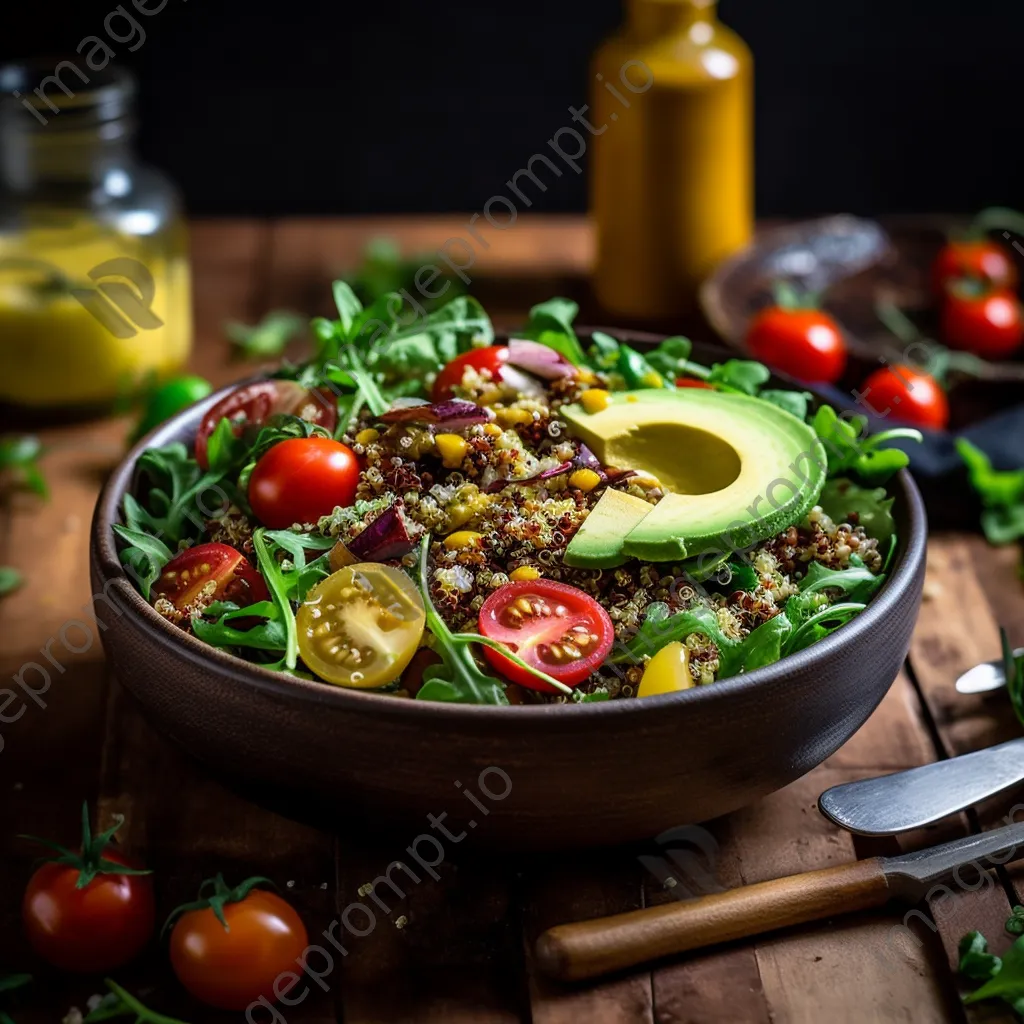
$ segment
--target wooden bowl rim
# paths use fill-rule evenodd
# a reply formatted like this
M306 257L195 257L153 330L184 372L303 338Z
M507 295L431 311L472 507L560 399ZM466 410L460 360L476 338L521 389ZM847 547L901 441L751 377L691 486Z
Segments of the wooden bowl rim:
M728 700L730 696L779 682L861 642L871 643L871 634L912 594L924 561L927 537L926 515L920 492L906 468L893 477L890 488L905 511L906 530L901 531L893 566L883 586L863 611L830 636L773 664L705 686L655 697L576 704L494 706L421 701L339 687L270 671L205 643L162 618L130 582L118 558L112 525L120 520L120 502L130 486L136 463L145 448L162 446L179 439L185 425L190 433L203 414L245 380L226 385L141 438L112 472L99 496L92 521L90 548L95 572L106 584L113 580L125 607L122 611L158 645L170 648L195 664L216 667L226 676L271 695L356 712L372 712L412 723L500 716L509 719L565 724L567 715L581 718L643 716L675 706ZM654 344L665 337L643 332L596 328L578 328L582 336L601 329L625 341ZM729 353L712 344L699 344L700 349Z

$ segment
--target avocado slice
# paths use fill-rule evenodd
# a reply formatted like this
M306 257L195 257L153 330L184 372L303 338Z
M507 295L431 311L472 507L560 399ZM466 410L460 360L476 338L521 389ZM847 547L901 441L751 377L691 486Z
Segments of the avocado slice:
M621 553L652 562L677 561L704 553L741 549L772 537L802 519L817 501L827 476L826 451L812 428L776 405L748 396L701 389L649 389L611 394L607 408L591 415L577 403L560 411L576 437L584 441L605 465L647 472L658 478L667 493L648 515L626 531Z
M611 568L622 564L628 560L622 549L626 535L656 507L641 497L608 488L600 498L568 545L564 557L565 563L571 566L586 568Z

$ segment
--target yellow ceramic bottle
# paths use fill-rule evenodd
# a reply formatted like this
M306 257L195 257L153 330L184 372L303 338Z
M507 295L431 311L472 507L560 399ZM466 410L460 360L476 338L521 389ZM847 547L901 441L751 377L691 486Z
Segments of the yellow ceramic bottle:
M597 300L611 313L635 319L665 319L686 313L693 305L699 284L720 260L748 243L753 227L752 59L744 41L717 20L714 0L627 0L628 20L623 30L600 49L594 60L592 111L593 131L591 205L597 233L597 254L594 283Z

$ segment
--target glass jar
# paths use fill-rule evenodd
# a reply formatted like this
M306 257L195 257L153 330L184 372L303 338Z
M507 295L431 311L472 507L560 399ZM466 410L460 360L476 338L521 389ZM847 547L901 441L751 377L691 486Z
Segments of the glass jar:
M55 68L29 64L0 67L0 401L30 407L100 407L182 367L190 353L192 331L190 278L185 227L177 191L162 174L141 164L133 153L135 80L123 70L83 73L66 60Z

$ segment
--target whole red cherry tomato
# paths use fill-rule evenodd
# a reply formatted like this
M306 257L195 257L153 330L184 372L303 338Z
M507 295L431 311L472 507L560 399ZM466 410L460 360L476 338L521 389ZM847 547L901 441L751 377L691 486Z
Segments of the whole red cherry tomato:
M277 895L253 888L267 879L252 878L231 890L219 876L202 884L199 901L175 911L171 919L180 914L170 936L170 960L178 979L195 998L215 1008L226 1010L243 1010L262 997L271 1002L291 991L286 978L274 990L278 978L287 973L302 974L296 963L308 946L308 935L301 919L291 905Z
M186 611L201 596L210 600L232 601L242 607L269 599L267 587L258 570L236 549L222 543L206 543L189 548L181 552L166 565L152 588L153 596L167 599L180 611ZM213 593L205 593L211 581L215 586Z
M319 518L332 512L336 506L347 507L354 503L359 476L358 460L352 450L340 442L327 438L314 436L306 438L292 438L274 445L259 459L251 474L248 486L249 501L256 518L273 529L284 529L296 523L316 523Z
M155 902L150 874L108 845L124 819L118 815L112 828L93 838L89 827L88 806L83 807L83 841L80 853L44 843L57 851L63 862L51 861L39 867L28 882L22 906L22 917L29 944L37 955L60 970L78 973L106 973L121 967L136 957L152 938L155 922Z
M933 377L906 365L885 366L872 373L863 384L860 394L862 401L877 414L929 429L942 430L949 424L949 407L945 393Z
M507 362L508 348L504 346L492 346L483 348L475 348L455 358L444 367L438 375L433 385L432 396L434 402L440 402L452 397L454 388L461 384L465 370L470 366L477 371L488 371L495 380L501 379L503 365Z
M337 399L327 387L310 391L294 381L280 380L268 380L242 386L229 394L210 409L201 422L195 441L195 458L203 469L208 468L208 439L223 418L232 420L234 436L240 436L245 426L261 426L274 414L294 415L323 427L329 433L333 433L337 424Z
M505 643L525 662L569 686L582 682L602 663L614 641L614 629L610 617L603 607L583 591L566 584L541 579L532 581L511 582L496 589L482 605L479 615L479 631L483 636ZM496 650L484 646L484 655L498 672L524 687L553 693L555 689L511 662Z
M945 297L941 314L941 331L944 339L950 346L969 351L983 358L998 359L1008 357L1018 349L1024 339L1024 317L1020 303L1014 294L1005 290L974 294L953 287Z
M965 278L977 280L989 288L1015 290L1018 283L1018 273L1013 259L1004 247L987 239L948 242L939 252L932 265L932 287L936 298L942 298L953 284Z
M773 306L757 314L750 323L746 338L747 347L753 356L775 369L803 382L837 382L846 367L847 349L839 327L829 315L817 309L791 309Z

